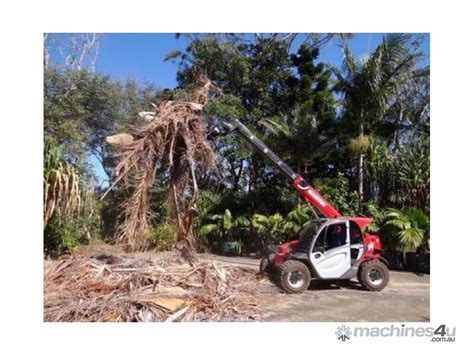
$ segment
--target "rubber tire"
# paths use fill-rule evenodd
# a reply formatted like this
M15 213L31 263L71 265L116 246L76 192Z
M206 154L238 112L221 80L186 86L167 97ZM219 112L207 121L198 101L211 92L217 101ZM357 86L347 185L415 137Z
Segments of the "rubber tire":
M374 260L372 261L364 262L359 268L357 277L360 284L366 289L370 291L381 291L385 288L389 281L389 271L386 265L380 261ZM374 285L370 282L369 277L369 271L374 268L378 269L382 276L382 283L379 285Z
M299 261L293 260L287 260L282 264L278 270L277 278L278 284L285 292L290 293L300 293L306 291L310 283L311 279L311 275L309 270L307 266L303 263ZM303 276L303 285L298 288L293 287L288 281L288 274L297 270L301 271Z

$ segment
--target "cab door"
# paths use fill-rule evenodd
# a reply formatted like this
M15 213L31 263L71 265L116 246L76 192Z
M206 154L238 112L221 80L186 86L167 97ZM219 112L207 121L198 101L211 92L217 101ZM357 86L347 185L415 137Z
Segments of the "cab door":
M326 224L321 227L312 245L309 257L314 269L321 279L333 279L338 278L345 274L351 267L351 250L349 228L349 221L333 221Z

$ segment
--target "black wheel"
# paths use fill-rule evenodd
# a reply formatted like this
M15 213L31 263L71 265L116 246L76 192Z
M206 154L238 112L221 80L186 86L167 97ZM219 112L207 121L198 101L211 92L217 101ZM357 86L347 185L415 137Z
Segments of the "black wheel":
M277 278L279 286L286 292L291 293L299 293L305 291L309 286L311 277L310 272L305 264L301 262L294 260L288 260L282 264L278 271L278 276Z
M275 256L275 254L267 254L262 257L260 263L260 273L262 274L266 273L270 273L272 268L272 262Z
M387 266L383 263L379 261L369 261L364 263L359 267L358 274L358 280L363 287L370 291L380 291L385 288L389 281L389 272Z

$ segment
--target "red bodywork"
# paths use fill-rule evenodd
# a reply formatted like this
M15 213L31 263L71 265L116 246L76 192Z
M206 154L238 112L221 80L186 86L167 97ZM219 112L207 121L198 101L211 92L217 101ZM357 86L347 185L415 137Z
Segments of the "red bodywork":
M325 200L317 189L307 184L305 180L302 177L298 175L293 181L292 185L297 189L300 194L302 199L316 208L327 218L337 218L342 216L330 203Z
M298 190L303 200L316 208L322 214L327 218L341 218L341 214L327 201L325 200L317 189L307 184L301 176L297 176L293 181L292 185ZM379 259L382 253L380 238L376 235L365 232L363 235L363 241L365 248L365 252L362 257L362 261L373 259ZM272 263L273 268L279 267L288 257L291 252L296 249L299 242L299 240L292 240L279 246L275 257ZM353 222L363 231L366 226L372 223L373 219L366 217L346 217L348 220Z

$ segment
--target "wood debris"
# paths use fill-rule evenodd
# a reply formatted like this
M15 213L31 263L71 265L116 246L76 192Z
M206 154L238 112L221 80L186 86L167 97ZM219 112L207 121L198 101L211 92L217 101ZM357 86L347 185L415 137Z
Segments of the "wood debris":
M105 322L138 321L242 321L257 319L260 313L256 297L258 282L254 272L230 266L224 266L208 261L200 261L192 265L180 263L180 256L175 252L170 252L167 257L149 258L132 254L125 254L118 256L109 256L102 254L93 257L78 255L62 260L45 260L44 285L44 321L96 321Z

